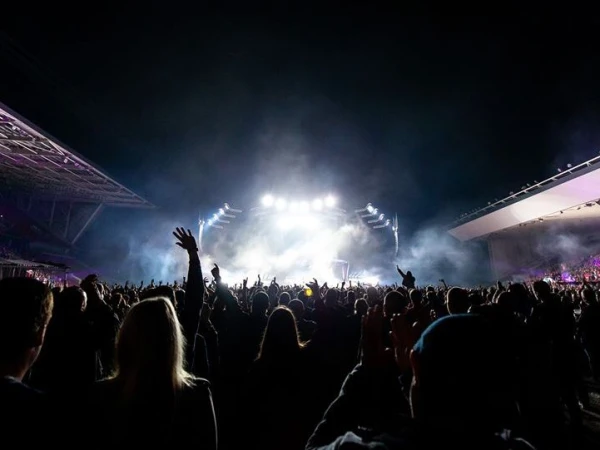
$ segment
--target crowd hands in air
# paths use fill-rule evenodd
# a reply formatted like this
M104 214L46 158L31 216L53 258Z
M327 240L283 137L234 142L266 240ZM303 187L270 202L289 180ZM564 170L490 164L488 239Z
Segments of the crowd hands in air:
M455 448L492 449L567 448L581 445L583 408L588 400L582 377L600 375L600 308L595 290L587 285L558 292L544 282L466 289L446 285L418 287L411 272L398 269L400 285L386 286L341 285L331 288L315 279L304 286L280 286L275 279L265 284L260 280L231 288L222 282L219 265L210 268L211 279L203 276L197 245L192 233L179 228L174 233L176 244L189 254L189 271L182 283L109 286L91 275L78 286L52 290L36 280L22 278L0 279L0 398L3 447L17 438L32 446L53 443L103 448L131 446L157 448L193 445L197 448L324 449L382 449Z

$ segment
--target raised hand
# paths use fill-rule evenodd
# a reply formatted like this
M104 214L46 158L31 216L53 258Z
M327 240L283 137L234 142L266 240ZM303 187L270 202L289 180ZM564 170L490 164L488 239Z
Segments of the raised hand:
M219 266L215 263L213 269L211 269L211 273L216 281L219 281L221 278L220 274L220 270Z
M380 305L377 305L373 308L369 308L368 312L362 319L362 337L361 344L362 354L361 361L364 366L374 368L381 368L386 366L390 361L390 353L385 349L383 341L383 311Z
M247 288L248 278L249 277L247 277L243 279L243 287L244 289Z
M319 286L318 282L316 278L313 278L313 282L309 282L305 285L312 289L313 295L319 295Z
M391 321L391 325L392 331L390 332L391 338L394 348L394 356L397 365L401 371L406 371L410 369L410 363L409 359L410 353L416 341L416 334L414 331L412 326L407 319L406 315L394 315Z
M186 234L185 229L178 227L173 233L177 240L176 244L189 252L197 252L198 250L197 244L195 239L190 230L188 229Z

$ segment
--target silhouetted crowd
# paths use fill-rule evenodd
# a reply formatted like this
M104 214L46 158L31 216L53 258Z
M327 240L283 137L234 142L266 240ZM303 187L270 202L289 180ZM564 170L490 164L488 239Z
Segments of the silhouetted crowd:
M175 230L176 243L189 255L189 272L180 285L107 285L91 274L78 287L52 288L32 278L8 278L0 280L0 437L1 448L47 446L109 448L176 448L181 445L202 449L254 448L259 449L523 449L578 448L582 442L582 410L589 400L583 377L600 377L600 306L595 288L586 284L559 291L543 281L466 289L447 285L419 287L415 276L398 268L399 284L391 286L340 285L332 288L315 280L305 286L281 286L276 279L229 287L222 281L219 266L210 268L211 278L204 278L195 239L189 231Z

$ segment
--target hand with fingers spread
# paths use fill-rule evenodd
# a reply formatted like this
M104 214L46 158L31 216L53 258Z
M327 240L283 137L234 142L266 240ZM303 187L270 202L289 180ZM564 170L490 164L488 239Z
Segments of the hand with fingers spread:
M307 286L312 289L314 293L318 293L319 289L319 285L317 279L315 278L313 278L313 282L307 282L306 285Z
M187 231L183 228L177 227L173 234L178 241L176 244L189 252L198 252L198 247L196 241L194 237L189 229Z
M416 342L416 334L408 320L406 315L396 314L391 321L391 338L394 348L394 356L397 365L402 372L410 370L410 362L409 358L411 350Z
M383 338L383 326L384 320L383 311L380 305L376 305L374 308L370 308L362 319L362 338L361 342L362 352L362 356L361 361L363 366L371 368L382 368L387 366L390 361L390 352L385 349Z

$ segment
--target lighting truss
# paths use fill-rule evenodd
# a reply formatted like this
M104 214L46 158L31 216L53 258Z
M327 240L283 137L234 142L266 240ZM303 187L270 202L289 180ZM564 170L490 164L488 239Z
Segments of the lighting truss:
M25 214L32 223L50 233L66 247L74 245L105 206L147 208L154 208L152 204L108 176L103 171L56 139L45 133L5 106L0 103L0 196L5 204L12 205Z

